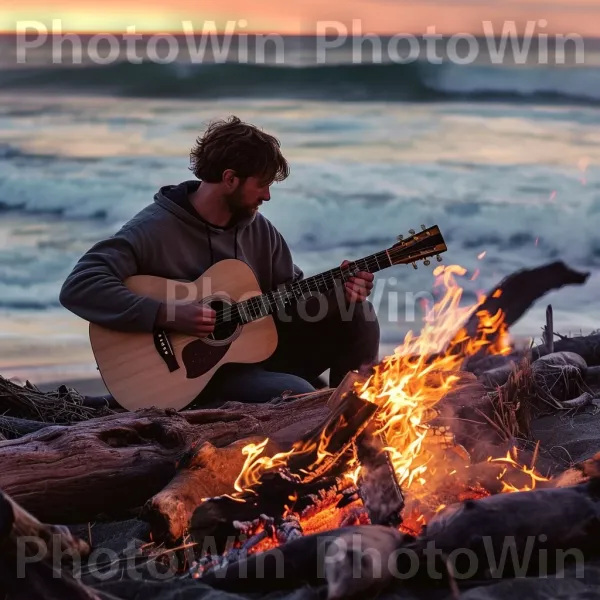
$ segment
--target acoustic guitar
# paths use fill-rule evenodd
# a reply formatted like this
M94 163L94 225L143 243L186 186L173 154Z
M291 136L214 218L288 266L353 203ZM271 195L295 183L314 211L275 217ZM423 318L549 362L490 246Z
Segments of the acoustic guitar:
M89 326L90 343L103 381L110 393L123 408L130 410L152 406L181 410L190 404L200 393L222 365L228 363L259 363L270 357L276 349L278 341L273 314L294 302L332 290L360 271L374 273L394 265L411 264L417 269L417 261L423 260L425 265L430 264L429 258L434 256L441 262L440 254L448 250L438 226L427 228L423 225L420 233L410 229L410 237L398 236L398 242L389 248L346 265L285 285L266 293L261 290L253 270L245 263L237 259L226 259L215 264L194 282L184 282L146 275L133 276L124 281L125 286L134 293L164 302L168 310L178 304L196 302L211 306L217 313L215 329L209 336L202 338L161 330L150 333L126 333L93 324Z

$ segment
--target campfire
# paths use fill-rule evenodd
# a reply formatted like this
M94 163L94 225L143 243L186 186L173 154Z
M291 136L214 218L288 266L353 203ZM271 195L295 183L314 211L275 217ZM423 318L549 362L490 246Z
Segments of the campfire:
M190 535L204 549L192 570L196 578L213 568L237 560L239 556L261 552L306 535L330 531L352 525L386 525L413 536L418 536L432 517L449 505L469 499L478 499L494 494L531 490L549 480L535 471L534 465L521 464L515 451L474 463L468 450L456 438L461 425L445 400L470 380L461 369L473 357L505 355L512 351L502 310L493 314L482 308L473 315L473 307L461 307L462 291L455 278L466 273L458 266L440 266L435 270L436 288L443 288L442 298L427 313L420 336L409 333L395 353L363 373L351 372L329 398L330 416L324 424L297 441L288 450L270 453L270 439L248 444L240 450L246 459L230 493L203 500L191 518ZM467 330L474 317L477 324L474 336ZM482 307L486 298L480 296L477 306Z

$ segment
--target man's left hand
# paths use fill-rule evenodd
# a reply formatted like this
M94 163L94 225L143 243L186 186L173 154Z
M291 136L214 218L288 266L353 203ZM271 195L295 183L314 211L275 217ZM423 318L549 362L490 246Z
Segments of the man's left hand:
M345 296L348 302L361 302L367 299L367 298L371 293L373 286L374 275L372 273L361 271L344 283L345 292ZM350 264L346 259L341 266L342 268Z

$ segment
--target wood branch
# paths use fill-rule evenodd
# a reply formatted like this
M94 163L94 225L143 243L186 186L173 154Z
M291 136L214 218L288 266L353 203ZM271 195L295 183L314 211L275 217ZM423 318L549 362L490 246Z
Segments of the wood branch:
M4 416L0 416L0 432L4 437L4 439L15 439L24 435L30 434L50 426L51 424L44 422L36 421L14 417Z
M587 336L581 336L564 338L554 342L553 352L572 352L579 355L584 359L588 366L600 366L600 333ZM534 360L551 353L550 349L544 344L532 348L532 357Z
M599 553L596 532L600 526L600 504L597 480L580 485L556 489L543 489L511 494L501 494L453 506L443 510L429 522L421 542L423 549L431 541L446 557L459 548L462 553L472 552L479 559L470 563L477 568L471 575L483 578L496 576L496 567L490 562L499 556L511 540L516 547L516 556L530 555L531 561L524 568L530 574L540 567L552 572L552 563L558 553L576 550L587 556ZM507 562L502 577L516 576L511 567L518 568L517 564ZM537 564L538 557L549 562L544 565ZM457 563L456 572L463 572L462 565ZM548 551L542 557L540 549ZM525 571L517 576L525 576Z
M372 420L365 430L356 440L357 457L361 465L360 478L358 484L360 496L367 511L371 523L375 525L384 525L397 528L402 523L401 512L404 506L404 498L396 477L389 454L385 447L385 441Z
M227 495L209 499L199 505L193 513L190 521L189 532L192 538L199 548L208 548L212 546L212 551L219 553L224 551L227 543L240 540L240 536L245 534L238 527L238 523L250 523L264 515L279 522L287 506L301 512L313 504L319 493L337 488L337 481L335 477L323 477L307 483L303 483L277 472L269 472L262 476L260 482L253 487L251 492L241 493L236 500Z
M82 559L88 556L90 549L86 543L72 536L66 528L42 524L0 490L0 598L7 594L11 600L99 600L99 596L93 591L74 578L74 570L80 567Z
M546 311L546 324L544 332L544 342L550 353L554 353L554 335L553 316L553 312L552 305L548 305Z
M174 544L181 539L189 525L194 510L206 499L233 492L233 485L241 470L246 458L242 451L243 447L250 443L259 444L264 439L259 437L240 440L223 448L217 448L209 442L205 442L191 450L178 464L177 473L170 483L146 503L140 518L150 523L153 542ZM268 449L266 455L270 454Z
M379 408L376 404L363 400L350 390L342 398L326 421L301 438L295 446L297 450L292 454L287 462L288 469L293 474L301 477L303 482L310 482L324 475L348 449L369 423Z
M67 426L52 426L18 439L0 442L0 486L27 510L45 522L78 523L94 520L99 514L118 516L127 510L139 507L166 486L176 474L176 463L192 446L208 441L219 448L254 434L267 437L299 420L312 424L322 422L328 411L323 397L313 396L279 404L247 405L239 403L228 403L220 409L176 412L171 410L148 409L112 415Z
M583 285L591 273L575 271L560 260L537 268L520 270L508 276L486 295L485 301L475 309L463 329L458 335L458 340L466 334L470 338L475 337L480 321L478 314L483 309L493 316L501 310L504 315L504 322L508 328L513 325L529 310L533 303L551 291L559 289L567 285ZM460 343L455 350L460 351ZM485 347L480 353L485 354ZM490 342L496 341L491 337Z

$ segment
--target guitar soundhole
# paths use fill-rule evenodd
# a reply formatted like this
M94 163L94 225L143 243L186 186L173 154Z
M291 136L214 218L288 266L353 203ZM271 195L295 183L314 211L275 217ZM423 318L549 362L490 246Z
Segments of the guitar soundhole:
M221 310L223 312L220 317L217 318L218 321L213 332L208 338L219 342L220 341L228 339L234 335L238 326L236 322L231 318L229 316L228 307L231 305L221 300L214 300L207 304L219 314Z

